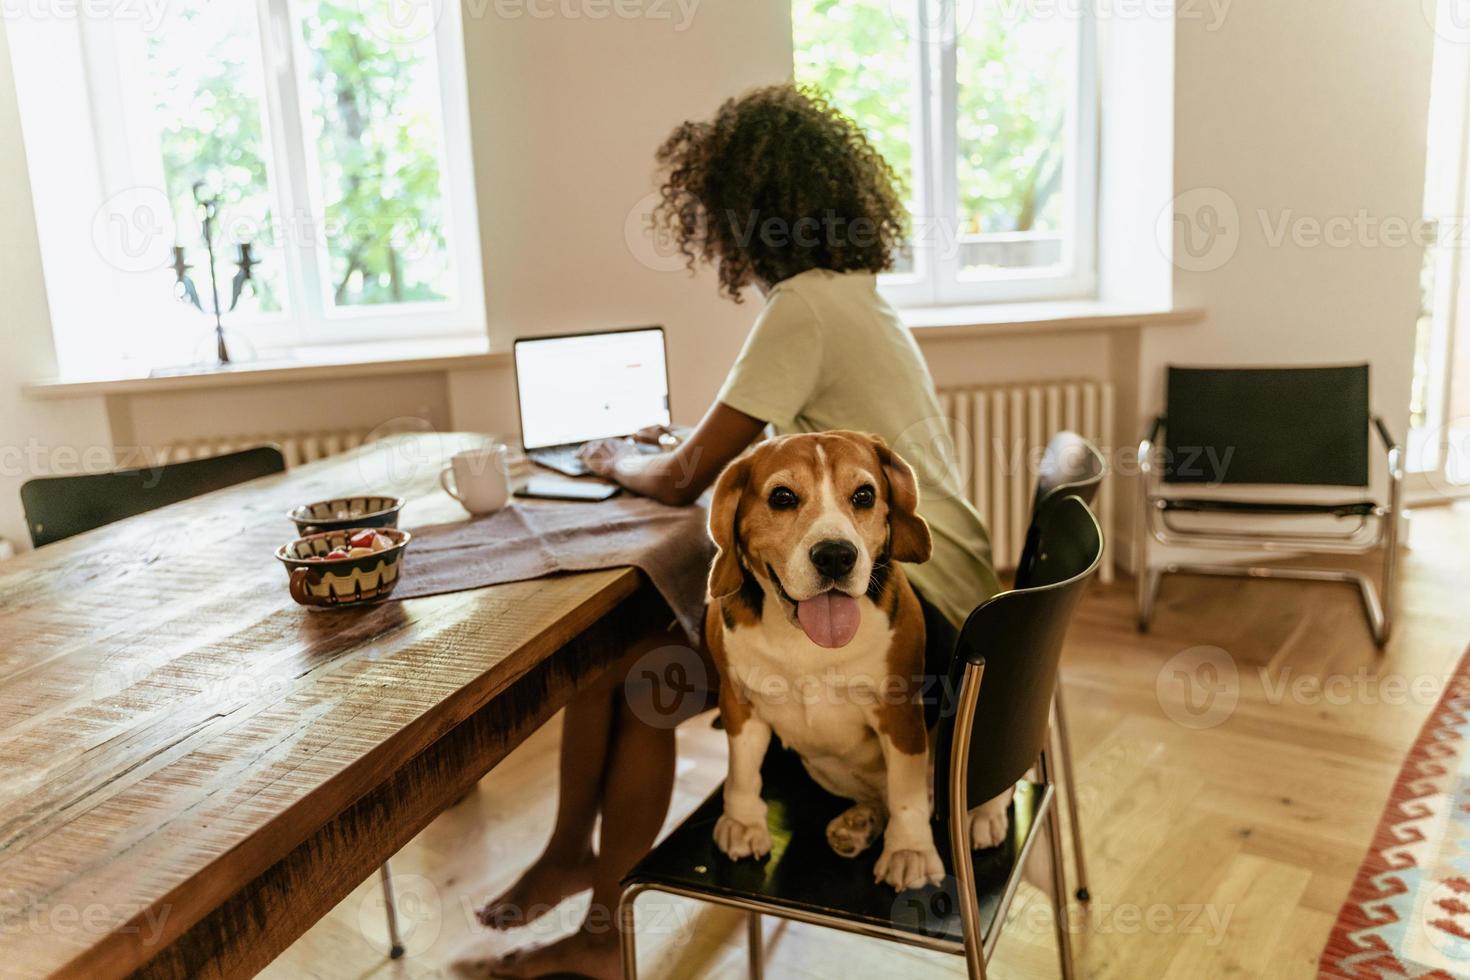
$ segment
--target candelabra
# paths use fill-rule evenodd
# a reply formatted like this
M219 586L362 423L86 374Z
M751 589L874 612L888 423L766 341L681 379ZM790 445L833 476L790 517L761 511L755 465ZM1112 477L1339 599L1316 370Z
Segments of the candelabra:
M248 242L238 243L235 264L237 271L232 280L231 295L228 307L222 306L217 275L214 242L214 225L219 209L219 197L206 195L204 182L196 182L193 186L193 196L200 213L203 240L207 255L211 294L211 309L206 310L200 299L196 286L188 272L193 266L187 263L185 248L179 244L174 246L175 295L182 301L189 303L202 312L213 314L217 362L221 366L231 363L222 321L223 315L234 310L247 283L254 282L252 270L260 261L252 256L252 245Z

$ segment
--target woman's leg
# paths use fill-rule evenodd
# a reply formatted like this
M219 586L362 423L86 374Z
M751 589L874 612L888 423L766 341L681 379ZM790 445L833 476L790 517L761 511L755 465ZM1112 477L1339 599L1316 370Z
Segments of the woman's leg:
M496 965L497 974L530 978L559 972L611 978L620 976L619 941L615 918L621 879L650 849L666 817L675 779L676 724L703 709L708 700L707 660L686 648L669 647L653 658L647 646L617 666L618 684L613 702L613 731L606 755L607 773L600 796L602 819L597 856L591 873L592 899L586 918L576 932L548 945L511 954Z
M667 815L675 780L676 760L676 723L650 723L650 714L635 707L640 695L633 695L619 704L608 780L603 798L603 813L597 861L594 870L591 908L586 926L590 930L602 929L616 949L616 912L623 878L652 847Z
M562 728L557 815L552 834L540 857L505 892L479 909L478 916L482 924L498 929L514 928L536 920L566 898L592 886L593 857L592 834L599 811L608 754L626 665L614 665L592 686L574 698L565 711Z

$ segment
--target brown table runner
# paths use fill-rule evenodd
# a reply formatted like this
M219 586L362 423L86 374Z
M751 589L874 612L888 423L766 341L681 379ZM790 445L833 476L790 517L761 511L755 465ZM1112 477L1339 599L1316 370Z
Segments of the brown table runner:
M404 576L390 599L406 599L541 577L552 573L582 571L632 565L643 571L666 601L692 642L697 644L701 635L708 571L715 550L706 529L707 513L703 502L691 507L672 507L627 493L600 503L515 502L493 514L446 524L409 529L414 537L405 556Z

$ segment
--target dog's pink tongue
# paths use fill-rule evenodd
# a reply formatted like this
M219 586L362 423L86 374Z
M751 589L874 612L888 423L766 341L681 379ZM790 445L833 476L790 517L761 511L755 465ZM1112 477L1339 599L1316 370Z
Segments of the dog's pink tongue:
M858 629L860 618L860 608L857 600L836 590L832 590L797 604L797 617L805 633L814 643L827 648L840 648L850 642Z

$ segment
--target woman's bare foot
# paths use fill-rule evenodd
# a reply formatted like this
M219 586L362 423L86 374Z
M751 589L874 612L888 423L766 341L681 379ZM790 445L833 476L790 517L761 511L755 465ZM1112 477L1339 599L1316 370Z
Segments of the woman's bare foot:
M590 851L577 860L566 861L544 854L512 885L503 894L489 902L477 912L478 919L484 926L501 930L524 926L543 916L566 899L592 887L594 856Z
M585 926L561 939L545 945L513 951L490 965L492 976L514 978L518 980L564 974L595 978L599 980L618 980L621 976L621 961L619 939L616 929L607 926L592 932Z

